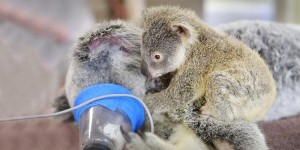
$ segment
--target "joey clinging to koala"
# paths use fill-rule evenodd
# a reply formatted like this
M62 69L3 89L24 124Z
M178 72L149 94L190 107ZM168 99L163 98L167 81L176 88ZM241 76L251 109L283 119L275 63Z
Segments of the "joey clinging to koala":
M145 78L140 71L140 64L141 60L140 56L141 36L142 30L128 23L119 20L117 21L104 22L97 25L78 39L77 43L71 50L69 61L69 67L66 79L65 89L66 95L70 105L73 105L75 99L80 90L92 85L103 83L113 83L121 85L132 91L136 96L143 97L145 92Z
M157 93L152 93L145 96L144 100L147 105L154 113L163 114L176 123L182 124L191 129L206 142L212 142L212 140L220 138L227 141L233 145L235 149L267 149L264 137L253 123L263 117L272 105L276 96L276 89L273 77L268 67L260 56L241 42L229 36L218 33L200 20L194 12L176 7L157 7L144 10L144 31L142 37L142 61L141 70L143 74L151 78L155 78L172 72L172 77L167 88ZM156 126L157 133L164 137L164 130L159 131Z

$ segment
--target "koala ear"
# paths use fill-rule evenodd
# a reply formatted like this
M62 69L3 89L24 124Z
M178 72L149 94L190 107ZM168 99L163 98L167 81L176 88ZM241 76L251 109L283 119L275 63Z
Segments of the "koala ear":
M192 32L193 33L194 33L193 31L193 27L186 23L175 23L177 22L171 24L171 29L176 32L177 32L177 34L182 38L186 38L184 39L191 40L193 36Z

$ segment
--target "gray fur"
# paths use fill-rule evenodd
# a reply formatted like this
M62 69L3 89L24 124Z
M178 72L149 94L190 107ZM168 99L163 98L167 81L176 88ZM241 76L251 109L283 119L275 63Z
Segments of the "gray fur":
M208 116L202 116L200 117L196 115L190 115L184 120L189 120L190 127L207 143L213 143L215 139L218 139L224 142L227 142L232 145L235 150L252 150L257 149L255 150L267 149L268 145L264 142L265 138L256 124L245 121L239 120L240 121L226 122L220 121Z
M277 99L274 105L268 113L264 119L267 120L272 120L290 116L300 113L300 44L300 28L295 28L285 25L276 23L260 21L239 21L234 23L224 24L215 28L237 38L244 42L260 54L269 66L271 70L276 81L277 87Z
M277 97L273 106L264 118L264 120L273 120L298 114L300 113L300 42L300 27L281 24L272 22L258 21L238 21L233 23L223 24L215 27L218 31L223 32L240 40L259 53L269 66L275 79L277 87ZM150 80L147 88L149 92L157 92L167 88L171 77L166 78L162 77Z
M247 141L255 142L253 143L252 144L257 145L259 144L259 140L264 138L262 134L260 134L259 130L255 124L250 123L242 121L238 121L230 125L229 122L227 125L223 123L220 124L218 123L211 122L210 125L214 124L217 127L210 130L210 128L205 128L208 129L204 132L202 131L198 131L202 133L208 133L202 136L204 136L210 137L204 139L208 139L212 137L219 138L220 138L227 141L232 141L233 146L234 145L238 145L234 148L239 149L243 149L243 147L247 147L247 144L251 144L246 142ZM256 45L261 45L261 42L253 40L256 38L250 38L248 39L246 35L251 33L256 34L253 36L258 36L267 35L269 34L258 34L258 32L239 32L234 31L239 29L239 27L236 28L231 30L230 27L224 29L224 27L223 26L223 30L238 37L242 34L247 45L247 38L249 43L253 43L253 45L249 44L255 51L258 46ZM279 38L283 36L277 36L273 34L270 34L272 35L258 38L261 40L266 40L270 42L264 43L266 47L262 48L259 49L261 50L265 50L267 54L270 49L270 45L274 45L278 44L279 47L280 43L276 42L276 39L272 44L272 40L268 40L268 38L275 36L279 39L283 39L287 40L287 37L283 38ZM113 65L109 63L108 54L110 53L101 53L100 56L105 58L101 63L107 64L105 65L101 65L100 69L104 70ZM274 75L277 81L277 84L279 84L278 80L282 80L281 84L283 85L283 88L278 87L279 92L280 91L279 89L285 89L284 86L286 86L294 91L293 86L289 86L289 85L294 83L292 82L287 83L282 77L277 78L276 75ZM136 65L129 64L125 65L128 70L133 70L139 69L139 65ZM269 32L274 30L267 30L270 26L265 27L258 25L261 23L257 23L255 27L259 28L256 30L260 30L260 28L264 29L265 28L265 32L269 31ZM295 72L294 76L296 75L296 77L290 76L289 75L290 79L295 79L296 82L299 82L299 72L296 72ZM203 121L201 121L197 120L199 126L207 126L206 122L208 122L207 120ZM297 71L297 66L299 67L299 63L298 66L299 61L295 61L299 58L299 55L295 55L297 56L290 61L294 60L296 63L296 71ZM247 137L251 138L256 137L261 137L256 139L248 140L240 140L243 139L239 137ZM107 82L111 81L111 79L105 77L108 77L104 75L103 76L103 82ZM249 26L246 26L242 31L251 28L254 26L250 23L249 22ZM93 60L97 60L97 57L92 56L90 57L82 57L81 59L89 58L93 58ZM98 69L99 66L95 66L91 65L89 69ZM91 82L87 84L92 84L100 82L102 82L97 79L96 78L96 82ZM157 92L157 89L153 88L151 89L155 91L148 90L150 91L147 92ZM266 53L266 57L260 53L263 57L264 59L268 59L267 55ZM276 67L272 68L271 66L271 71L275 71ZM284 55L286 51L279 51ZM164 87L162 88L168 87L164 84L160 84ZM112 80L117 79L120 77L111 77L114 79ZM247 132L250 131L254 130L258 132ZM271 61L266 60L268 61L266 62L272 64ZM287 66L283 66L283 68L288 66L289 63L286 63ZM281 75L279 70L278 75L279 76L283 76ZM219 134L212 134L210 133L215 133L215 132ZM273 26L272 27L277 28L276 26L277 25ZM77 55L80 56L87 56L85 55ZM83 37L80 39L84 41ZM289 32L292 33L298 33L296 32ZM236 26L232 26L233 29ZM118 64L112 64L114 65L120 65ZM85 77L79 77L82 78L87 78ZM203 129L201 128L195 128L198 129ZM285 61L283 60L281 58L281 61ZM134 70L134 75L136 73ZM205 119L205 118L199 118L201 119ZM203 122L205 124L200 124ZM227 133L225 134L220 134L222 133ZM255 134L256 135L251 135L251 134ZM101 47L104 48L105 50L105 47ZM259 52L261 51L256 50ZM295 45L298 46L300 45ZM298 52L300 51L295 51ZM98 52L97 55L99 54ZM275 63L276 65L276 60ZM138 88L141 89L143 88ZM280 92L279 95L280 97ZM196 125L198 124L193 124ZM166 138L169 136L165 137Z
M235 149L268 149L263 135L253 122L261 118L273 103L276 93L274 80L267 66L261 58L257 54L240 42L226 35L218 33L212 30L195 15L192 11L175 7L158 7L156 8L151 8L145 11L145 17L142 52L142 65L142 72L148 72L152 77L158 75L169 73L174 73L167 88L157 93L145 95L145 101L154 112L161 115L157 117L160 124L156 124L156 133L162 137L170 132L164 128L169 127L173 129L175 136L177 131L173 126L180 125L184 125L194 131L199 137L206 142L213 142L218 139L224 140L232 144ZM153 59L152 55L153 51L165 55L167 58L158 63ZM146 141L154 141L146 137L145 143L154 149L163 149L151 144ZM180 57L174 58L184 51L183 63ZM175 145L175 148L178 143L166 143L164 145ZM184 134L179 136L182 138L189 135ZM158 125L164 126L161 129ZM188 141L185 146L190 144Z
M145 77L140 72L140 63L141 61L140 56L141 30L133 25L120 21L111 21L99 24L79 38L77 44L72 48L70 58L70 63L66 81L66 94L70 104L72 105L79 91L91 85L102 83L113 83L122 85L132 91L136 96L142 97L145 92ZM96 42L97 38L105 40L94 48L93 46L93 38Z

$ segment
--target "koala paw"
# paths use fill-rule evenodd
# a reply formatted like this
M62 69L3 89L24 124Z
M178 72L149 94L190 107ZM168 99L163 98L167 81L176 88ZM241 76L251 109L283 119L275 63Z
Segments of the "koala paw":
M129 144L128 142L125 146L125 150L139 150L141 149L146 150L151 150L151 149L138 134L131 132L132 133L128 133L128 135L130 138Z
M146 133L140 136L138 134L134 133L129 133L129 135L131 138L130 143L126 144L125 149L130 150L142 149L145 150L172 150L170 149L174 150L174 146L170 143L167 142L160 138L156 135L152 133L148 132L146 132Z

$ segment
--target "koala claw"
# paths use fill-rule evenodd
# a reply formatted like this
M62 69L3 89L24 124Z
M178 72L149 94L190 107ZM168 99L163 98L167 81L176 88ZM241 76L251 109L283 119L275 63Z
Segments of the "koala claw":
M128 150L135 150L139 149L148 150L174 150L174 146L172 144L165 141L154 134L149 132L146 132L146 133L140 136L138 134L134 133L129 133L129 135L131 138L131 142L126 144L125 149Z
M130 142L125 145L125 150L141 150L139 149L147 150L151 150L151 149L139 135L135 133L131 132L127 134L129 135L131 139Z

